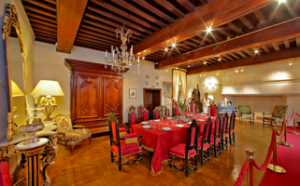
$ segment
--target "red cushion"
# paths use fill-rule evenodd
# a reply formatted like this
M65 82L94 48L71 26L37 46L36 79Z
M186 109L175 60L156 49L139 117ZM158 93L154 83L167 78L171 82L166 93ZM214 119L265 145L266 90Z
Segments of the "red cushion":
M131 133L133 134L129 134L125 135L125 137L126 139L135 138L137 137L137 134L135 133Z
M119 128L119 132L126 132L126 129L124 128Z
M186 144L184 143L180 143L182 144L179 144L175 146L170 149L170 154L175 155L180 157L185 158L185 156ZM193 149L191 150L189 150L188 155L188 157L194 156L196 153L197 152Z
M214 135L213 137L212 135L211 140L211 141L209 142L214 143ZM216 138L216 143L220 142L220 138Z
M155 119L159 119L159 114L158 110L155 110Z
M147 111L144 111L143 115L144 113L144 121L148 121L148 115Z
M12 185L11 182L9 168L9 166L7 162L1 162L0 165L0 185L3 186L10 186Z
M168 117L169 117L169 114L168 109L165 109L165 116Z
M135 124L136 123L136 119L135 114L133 111L131 114L131 124Z
M123 141L120 142L121 150L121 156L126 156L137 153L142 152L142 148L136 143L131 143L127 144ZM118 147L114 145L111 148L112 152L113 152L118 155Z
M197 149L200 150L201 150L202 137L201 139L201 136L198 140L198 145ZM207 149L208 147L209 149L209 144L208 143L204 143L203 147L204 149L203 150Z
M138 116L137 121L141 121L141 117L139 117Z
M212 117L216 115L216 107L210 107L210 116L212 116Z
M233 133L234 133L234 129L230 129L232 130L229 132ZM229 127L228 130L229 131Z

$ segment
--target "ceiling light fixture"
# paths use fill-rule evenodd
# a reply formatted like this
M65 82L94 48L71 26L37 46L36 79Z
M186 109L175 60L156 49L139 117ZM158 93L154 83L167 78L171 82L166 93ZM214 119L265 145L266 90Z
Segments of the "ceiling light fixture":
M212 30L211 26L207 28L206 31L208 33L210 33Z
M178 69L178 67L175 68Z
M238 73L238 70L234 71L237 73Z
M206 63L206 61L204 61L204 66Z
M165 51L168 51L168 48L165 48Z
M172 43L172 47L176 47L176 43Z
M279 3L286 3L286 0L278 0Z
M223 59L219 58L219 62L220 61Z
M292 64L293 63L289 63L290 67Z
M256 55L258 52L258 50L255 50Z
M188 68L190 68L190 65L188 65Z
M240 71L243 72L243 70Z

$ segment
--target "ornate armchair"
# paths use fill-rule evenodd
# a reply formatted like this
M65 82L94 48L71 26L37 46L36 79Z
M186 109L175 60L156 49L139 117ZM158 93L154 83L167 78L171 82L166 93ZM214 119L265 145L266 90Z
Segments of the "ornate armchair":
M271 126L273 121L274 123L275 121L275 125L277 122L283 122L284 119L287 111L288 107L287 105L276 105L273 112L268 114L264 113L263 114L263 124L264 126L266 121L270 122ZM270 116L265 116L267 115L272 115Z
M210 144L211 142L212 122L211 118L209 117L205 124L204 128L203 133L199 138L197 149L200 153L201 161L200 159L202 167L204 165L204 161L210 161ZM205 157L204 153L205 151L207 152Z
M73 125L72 127L72 123L70 117L71 116L59 116L54 118L55 119L53 120L57 122L58 140L58 144L60 144L66 146L70 146L71 148L71 155L73 155L73 150L76 145L82 141L86 140L87 139L89 140L89 144L91 144L91 131L83 126L81 125Z
M164 114L166 118L169 117L170 117L170 112L168 108L165 108L164 110Z
M119 132L119 124L113 112L108 119L109 127L110 140L111 154L111 161L117 163L119 168L119 172L121 169L122 165L126 165L137 161L142 162L142 151L141 140L142 136L134 133L126 135L124 136L126 137L120 137ZM135 160L130 161L126 163L122 164L122 158L127 156L134 155L135 154L139 154L139 158ZM118 160L114 159L118 156ZM139 141L138 139L139 136Z
M134 110L135 112L135 108L132 104L129 108L129 112L130 111Z
M245 118L250 118L250 123L252 119L253 125L254 123L255 117L255 113L252 112L251 109L250 105L238 105L238 111L240 116L239 118L241 123L242 123L242 119Z
M129 131L133 132L130 130L132 130L131 127L132 125L137 124L137 119L136 114L134 110L131 110L128 114L128 121L127 132L130 133Z
M145 107L143 111L142 110L141 121L148 121L149 119L149 112Z
M173 110L173 116L179 116L179 111L178 107L174 107Z
M141 105L137 107L138 111L138 113L137 120L140 121L141 121L141 117L143 109L143 106Z
M154 119L157 120L155 119L160 119L160 116L159 111L156 107L153 111L153 119Z
M215 121L214 127L215 126L213 130L212 128L212 138L211 143L213 143L214 152L215 156L216 159L217 157L217 155L222 153L222 143L221 139L222 135L221 136L222 127L222 123L220 115L218 115Z

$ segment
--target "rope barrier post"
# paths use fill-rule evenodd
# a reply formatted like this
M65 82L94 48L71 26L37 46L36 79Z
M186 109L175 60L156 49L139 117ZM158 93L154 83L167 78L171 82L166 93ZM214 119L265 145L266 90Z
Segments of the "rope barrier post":
M296 132L295 128L296 126L296 121L294 118L293 123L293 131L290 131L288 132L294 134L299 135L300 133ZM294 110L294 113L296 113L296 110Z
M276 142L273 148L273 164L269 163L271 164L268 164L267 168L272 171L278 173L286 173L286 170L283 168L277 165L277 149ZM277 126L278 125L273 125L273 130L275 131Z
M253 166L254 152L250 150L246 150L246 152L247 160L249 161L248 172L248 177L249 185L252 186L254 185L253 180Z
M288 125L286 118L285 120L285 116L284 118L283 125L285 125L284 128L284 141L282 142L278 142L278 145L281 145L289 147L293 147L293 144L287 142L287 123Z

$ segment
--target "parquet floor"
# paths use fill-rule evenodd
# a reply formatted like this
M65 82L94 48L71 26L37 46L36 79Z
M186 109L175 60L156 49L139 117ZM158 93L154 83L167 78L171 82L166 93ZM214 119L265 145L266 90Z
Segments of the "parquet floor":
M245 149L252 149L255 153L255 158L258 163L263 164L271 138L271 130L270 126L263 127L261 123L257 123L254 125L245 122L240 125L237 120L236 125L236 143L231 146L215 159L213 154L210 162L205 162L204 166L199 165L199 170L190 172L190 177L186 178L184 172L169 167L168 163L163 164L163 173L155 177L151 174L150 167L151 153L145 150L143 152L143 161L141 164L137 162L129 165L123 166L122 172L119 172L116 164L110 161L109 139L107 135L92 138L92 145L88 145L88 141L84 142L80 145L75 147L73 156L71 156L69 149L59 145L59 154L54 165L48 168L48 173L52 180L52 185L57 186L61 186L78 185L82 186L107 185L141 185L145 186L150 185L227 185L233 185L239 174L241 167L246 160ZM262 179L265 171L260 171L254 168L254 185L258 185ZM184 166L181 159L176 159L175 164ZM247 186L247 176L243 184ZM22 169L23 176L26 171Z

